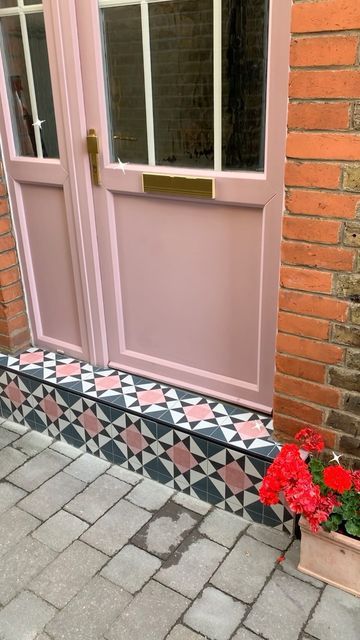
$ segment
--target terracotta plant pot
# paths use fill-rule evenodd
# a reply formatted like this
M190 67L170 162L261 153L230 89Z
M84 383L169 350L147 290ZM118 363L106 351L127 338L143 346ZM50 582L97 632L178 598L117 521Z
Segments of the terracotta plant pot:
M312 532L306 520L300 519L301 538L299 570L305 573L360 597L360 540L335 532L327 533L321 529L316 533Z

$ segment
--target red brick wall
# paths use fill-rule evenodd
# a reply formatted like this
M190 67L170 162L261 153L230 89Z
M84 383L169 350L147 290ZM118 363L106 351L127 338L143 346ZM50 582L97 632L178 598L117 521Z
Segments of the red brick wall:
M278 435L286 439L303 426L310 425L322 431L329 448L343 451L349 462L357 466L360 458L360 160L360 73L359 58L360 36L360 0L293 0L290 70L286 182L286 209L283 221L282 256L274 408L275 427Z
M30 339L29 325L26 311L17 252L13 232L6 186L2 163L0 159L0 351L15 352L29 345Z

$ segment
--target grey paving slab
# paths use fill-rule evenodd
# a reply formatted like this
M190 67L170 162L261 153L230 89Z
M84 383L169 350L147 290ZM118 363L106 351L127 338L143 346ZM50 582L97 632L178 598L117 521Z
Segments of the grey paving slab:
M13 447L19 450L27 456L31 457L49 447L52 442L52 438L36 431L30 431L24 435L13 444Z
M155 576L158 581L191 599L195 598L216 570L227 553L227 549L222 546L195 533L189 536L179 548L175 552L163 565L159 572Z
M328 585L325 588L309 622L306 627L306 632L320 640L338 640L342 638L348 640L359 640L360 632L360 601L357 597Z
M322 588L325 584L323 582L304 573L299 571L297 568L299 562L300 556L300 540L294 540L289 548L285 554L285 560L281 563L279 568L287 573L292 576L302 580L309 583L318 588Z
M5 481L0 481L0 515L6 511L13 506L26 495L26 492L19 488Z
M246 626L256 633L261 635L270 640L297 640L302 629L312 609L315 605L319 597L319 592L315 587L277 570L264 589L245 621Z
M206 502L193 497L187 494L183 493L175 493L172 499L175 503L184 507L199 514L203 515L209 512L212 507L212 505Z
M71 459L75 459L82 455L83 453L81 450L68 444L67 442L59 441L55 441L49 448L60 453Z
M78 592L102 567L108 559L105 555L85 544L79 541L76 541L61 554L34 580L29 584L29 588L39 596L43 598L58 608L64 607Z
M250 631L244 627L241 627L234 636L232 640L261 640L260 636L259 636L251 631Z
M10 474L16 469L25 463L27 459L25 455L9 446L2 448L0 454L0 480L4 478Z
M127 545L101 570L101 575L133 594L140 590L150 579L161 566L161 561L157 558L141 549L132 545Z
M288 534L278 531L274 528L259 524L251 524L247 531L247 535L249 535L258 540L277 549L281 550L285 550L291 544L292 540Z
M205 637L193 631L184 625L176 625L173 629L167 637L166 635L166 640L204 640Z
M184 616L184 622L196 631L201 633L211 640L228 640L239 625L246 612L245 605L235 600L231 597L212 587L207 587L199 597L194 602Z
M21 508L41 519L45 520L50 517L72 499L76 495L83 490L86 484L78 479L71 476L62 471L48 480L41 486L23 499L19 504Z
M4 555L14 545L21 539L27 535L37 527L40 523L40 521L31 515L21 510L15 506L2 515L0 519L0 557Z
M74 461L67 467L66 472L67 473L87 483L93 482L96 478L105 472L110 466L111 464L94 456L86 453Z
M199 528L200 532L212 540L229 548L233 546L239 535L249 527L249 522L240 517L227 512L225 510L215 509L205 517Z
M257 596L264 585L267 578L275 566L278 555L278 551L253 539L245 534L240 539L219 568L211 580L212 584L223 591L247 603L251 603Z
M9 431L0 427L0 449L2 449L7 446L9 445L17 439L19 438L19 434Z
M77 517L63 510L61 510L54 515L34 531L32 535L37 539L52 549L58 552L62 551L85 532L89 525L85 522Z
M0 611L0 636L1 640L33 640L38 636L38 632L42 630L47 623L52 618L56 611L53 607L31 593L27 592L23 592L16 597L13 601Z
M117 465L113 465L108 469L107 473L125 482L134 486L143 480L143 476L134 472L128 470L124 468Z
M156 515L134 538L133 543L147 551L156 555L162 559L167 559L172 552L179 546L184 539L198 523L201 516L193 512L187 511L171 501L164 506Z
M139 593L132 601L126 609L112 626L109 631L104 634L108 640L118 640L122 639L141 640L163 640L190 603L187 599L162 585L154 581L150 581Z
M150 513L122 499L83 534L81 539L109 555L113 555L123 547L128 541L151 517Z
M32 491L34 490L65 467L69 463L69 459L54 451L46 449L34 457L28 460L20 451L12 450L17 454L22 456L27 462L9 476L8 480L27 491Z
M0 600L1 604L5 604L11 600L20 590L25 588L29 581L39 573L56 557L56 553L30 536L25 538L12 547L9 552L0 559Z
M149 479L144 479L141 483L134 487L131 492L127 496L127 500L137 505L150 511L157 511L169 500L174 493L174 490Z
M35 640L51 640L51 638L44 632L42 633L41 634L36 636Z
M106 632L111 625L129 603L131 599L131 595L122 589L101 577L97 576L77 594L69 604L53 618L46 628L49 633L54 640L98 640L99 636Z
M98 478L79 495L66 505L67 510L92 524L125 495L131 490L131 485L123 482L107 474L104 474Z
M23 425L21 425L10 420L6 419L1 425L1 429L6 429L11 431L20 435L22 435L29 431L30 431L30 427Z

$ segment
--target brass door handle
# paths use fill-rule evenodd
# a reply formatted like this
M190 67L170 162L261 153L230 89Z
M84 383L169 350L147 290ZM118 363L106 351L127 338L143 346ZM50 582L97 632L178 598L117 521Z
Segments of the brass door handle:
M90 167L92 179L93 184L97 186L101 184L100 178L99 161L99 143L97 135L95 129L89 129L87 137L87 149L89 157Z

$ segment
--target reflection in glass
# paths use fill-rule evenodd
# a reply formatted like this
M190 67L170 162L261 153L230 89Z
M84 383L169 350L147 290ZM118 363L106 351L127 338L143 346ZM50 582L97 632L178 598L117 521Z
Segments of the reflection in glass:
M18 155L29 156L37 156L30 96L19 16L10 16L0 18L1 38L1 46L6 76L8 95L13 127L16 151ZM49 69L43 15L43 13L27 15L27 22L36 96L38 101L38 115L40 119L45 121L40 132L43 157L58 157L58 149Z
M140 6L124 6L107 9L102 11L103 32L103 42L105 65L105 78L108 102L110 147L112 161L116 161L119 156L123 162L148 163L146 123L143 60Z
M0 9L7 8L17 7L17 0L0 0Z

